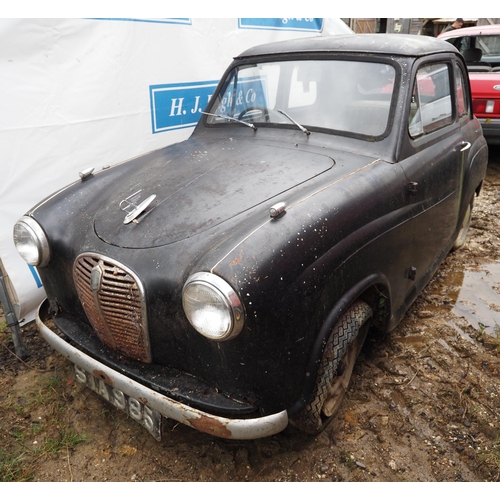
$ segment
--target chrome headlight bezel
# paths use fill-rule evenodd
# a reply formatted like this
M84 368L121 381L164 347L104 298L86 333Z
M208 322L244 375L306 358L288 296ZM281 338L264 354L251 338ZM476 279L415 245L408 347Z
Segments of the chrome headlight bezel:
M29 216L24 216L15 223L13 230L13 238L16 249L26 262L31 265L37 267L44 267L50 261L50 247L45 233L39 223ZM31 245L32 256L28 256L28 252L22 250L22 245Z
M236 291L223 279L216 275L206 272L199 272L192 275L186 282L183 288L182 295L182 302L185 314L189 322L199 333L208 338L215 341L225 341L235 338L241 331L243 327L245 319L244 307ZM202 291L213 298L218 301L218 312L212 306L211 310L208 302L203 305L200 301L200 309L195 311L192 307L193 303L189 303L191 293L191 299L196 291ZM224 330L219 333L213 333L206 325L209 315L214 313L226 316L223 319L227 326ZM202 309L203 307L207 308L204 315Z

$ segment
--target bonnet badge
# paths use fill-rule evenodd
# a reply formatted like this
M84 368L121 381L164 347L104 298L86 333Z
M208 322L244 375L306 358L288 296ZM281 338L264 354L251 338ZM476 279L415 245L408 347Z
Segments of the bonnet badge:
M136 218L144 212L149 206L156 197L155 193L139 203L141 189L120 202L120 209L128 214L126 216L124 219L123 224L128 224L131 222L138 224Z
M100 291L101 285L103 272L99 264L98 264L92 269L90 277L90 285L93 292L96 293Z

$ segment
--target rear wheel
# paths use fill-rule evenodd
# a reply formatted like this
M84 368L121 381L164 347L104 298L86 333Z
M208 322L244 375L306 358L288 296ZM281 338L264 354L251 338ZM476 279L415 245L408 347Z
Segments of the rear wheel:
M469 204L463 220L462 225L456 240L452 248L452 252L462 247L465 243L468 231L471 223L473 203L474 199L473 197Z
M356 360L364 342L370 324L369 320L372 315L372 310L364 301L357 301L344 313L334 327L326 345L320 364L315 388L307 405L292 421L292 425L309 434L317 434L330 422L339 409L348 386Z

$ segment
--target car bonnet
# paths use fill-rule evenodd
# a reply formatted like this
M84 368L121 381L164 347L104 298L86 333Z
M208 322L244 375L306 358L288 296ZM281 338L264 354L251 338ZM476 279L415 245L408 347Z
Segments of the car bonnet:
M148 248L171 244L208 230L244 212L268 202L262 212L267 214L273 198L331 169L335 161L324 155L260 142L244 141L209 144L192 141L187 141L147 156L143 163L125 172L122 182L118 182L107 192L95 214L94 227L99 238L109 244L126 248Z

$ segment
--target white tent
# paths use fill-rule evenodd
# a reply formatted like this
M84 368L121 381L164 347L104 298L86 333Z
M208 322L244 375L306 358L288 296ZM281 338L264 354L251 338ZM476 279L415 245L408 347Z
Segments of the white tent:
M37 306L45 296L36 269L28 266L16 252L12 239L12 228L16 221L37 202L69 183L78 180L79 172L90 167L100 168L185 139L190 135L219 78L234 56L253 45L290 38L352 32L341 20L314 18L236 18L214 19L172 18L168 19L0 19L0 90L2 97L0 120L0 284L7 292L16 317L22 322L32 320Z

